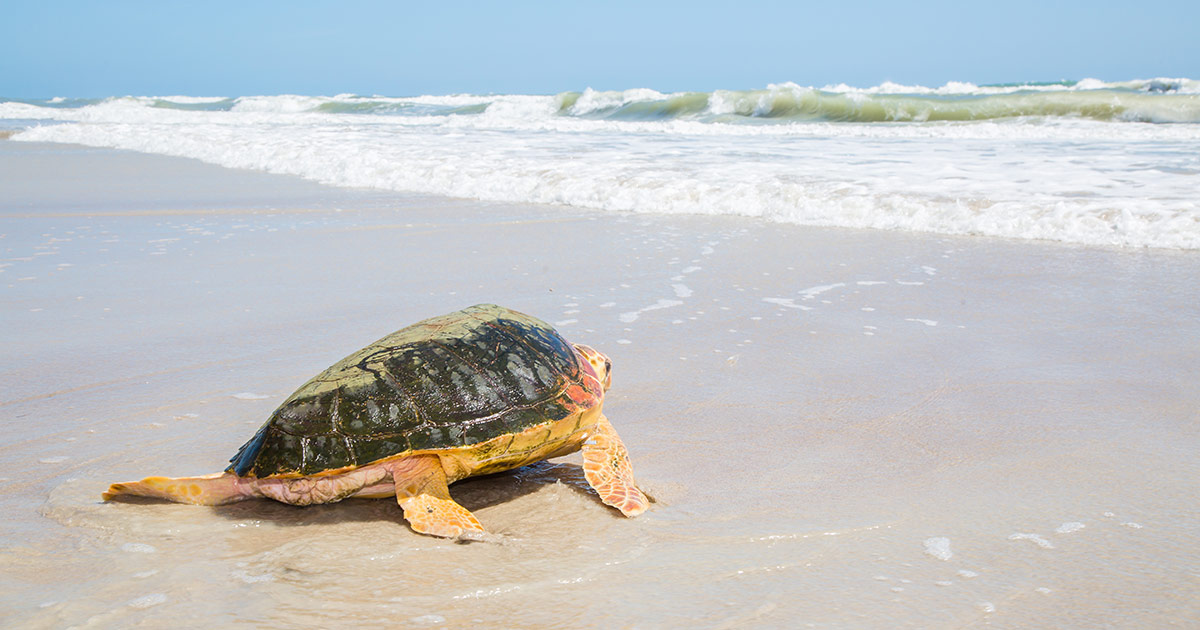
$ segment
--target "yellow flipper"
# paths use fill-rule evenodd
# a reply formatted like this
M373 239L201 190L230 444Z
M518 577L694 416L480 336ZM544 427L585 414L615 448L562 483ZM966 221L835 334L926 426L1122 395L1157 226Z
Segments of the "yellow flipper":
M626 516L633 517L645 511L649 503L646 497L636 486L628 453L616 432L604 416L601 416L594 430L582 447L585 477L588 482L598 493L603 503L618 509Z
M242 479L229 473L212 473L214 474L193 477L171 478L156 476L148 477L138 481L112 484L108 490L101 495L105 502L119 495L132 495L159 498L174 502L198 505L218 505L251 498Z
M413 530L419 533L440 537L473 540L480 540L485 532L482 526L473 514L450 498L446 476L439 458L434 454L405 458L393 471L397 500Z

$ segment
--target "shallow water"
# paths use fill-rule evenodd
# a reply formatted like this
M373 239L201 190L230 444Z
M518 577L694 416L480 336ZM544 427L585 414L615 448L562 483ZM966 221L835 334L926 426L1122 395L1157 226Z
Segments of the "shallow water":
M1188 252L1140 252L767 225L734 218L647 218L336 191L281 178L223 171L189 162L109 152L53 156L69 147L22 145L59 165L57 192L0 210L4 340L0 412L8 436L1 446L0 622L6 627L61 628L330 626L736 628L1184 627L1200 622L1200 528L1195 515L1200 316L1199 258ZM657 503L631 520L600 504L581 477L578 456L455 485L451 491L496 537L491 543L462 545L412 534L392 500L360 500L302 509L261 500L211 508L142 501L101 503L98 494L111 482L151 475L215 472L295 386L349 352L411 321L482 301L498 301L556 324L568 339L598 346L615 361L606 412L630 449L639 481ZM165 190L196 190L190 197L128 200L139 212L88 207L89 173L101 164L135 173L157 168ZM259 186L281 186L287 207L263 207L245 194Z
M407 98L279 95L226 98L129 96L103 99L0 100L0 125L19 129L13 140L75 143L194 158L222 166L290 174L321 183L514 203L545 203L626 213L744 216L791 224L993 236L1134 247L1200 249L1200 212L1195 193L1200 160L1200 82L1183 78L1107 83L1091 80L1074 83L998 86L951 84L936 89L888 84L867 89L833 86L817 89L782 83L763 90L665 94L643 89L550 95L428 96Z

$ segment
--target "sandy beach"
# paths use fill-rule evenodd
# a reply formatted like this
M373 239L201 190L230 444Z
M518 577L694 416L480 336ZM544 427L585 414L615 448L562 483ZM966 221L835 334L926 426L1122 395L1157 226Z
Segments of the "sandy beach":
M741 217L658 216L473 201L321 186L289 176L230 170L184 159L78 146L0 141L0 419L7 434L0 447L0 626L7 628L600 628L1180 628L1200 626L1200 459L1200 253L788 225ZM615 368L605 411L630 449L639 483L657 501L645 515L629 520L599 503L582 478L578 455L451 487L499 541L466 545L415 535L391 500L360 500L303 509L259 500L215 508L153 502L102 503L107 484L154 474L177 476L217 472L278 404L307 379L355 349L412 322L481 302L502 304L553 323L566 337L609 353Z

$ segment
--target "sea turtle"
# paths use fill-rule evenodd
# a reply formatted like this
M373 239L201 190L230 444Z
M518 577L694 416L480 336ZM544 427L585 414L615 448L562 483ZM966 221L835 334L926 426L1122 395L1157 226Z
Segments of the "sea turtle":
M478 538L485 532L475 516L451 499L447 485L467 477L498 472L582 450L584 476L603 502L632 517L647 509L647 497L636 487L626 449L602 412L603 397L611 382L609 358L588 346L569 343L545 322L500 306L485 304L419 322L393 333L334 364L295 391L237 453L225 472L195 477L149 477L137 482L113 484L102 498L131 494L201 505L217 505L261 496L294 505L329 503L352 497L395 497L415 532L450 538Z

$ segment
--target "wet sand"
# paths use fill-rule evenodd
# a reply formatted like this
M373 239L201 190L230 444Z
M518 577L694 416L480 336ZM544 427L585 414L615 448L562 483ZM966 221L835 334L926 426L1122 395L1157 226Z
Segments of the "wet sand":
M1162 628L1200 625L1200 459L1200 252L1122 250L885 232L803 228L732 218L630 216L326 188L288 177L226 170L193 161L71 146L0 142L0 419L7 433L0 445L0 626L16 628L498 627L513 628ZM554 323L568 339L596 346L614 359L614 383L605 410L631 451L639 482L658 502L643 516L629 520L599 503L582 478L578 456L454 485L451 492L498 537L494 543L463 545L413 534L392 500L360 500L303 509L261 500L214 508L139 501L103 504L98 495L110 483L152 474L185 475L218 471L280 401L311 376L361 346L413 321L481 302L498 302Z

